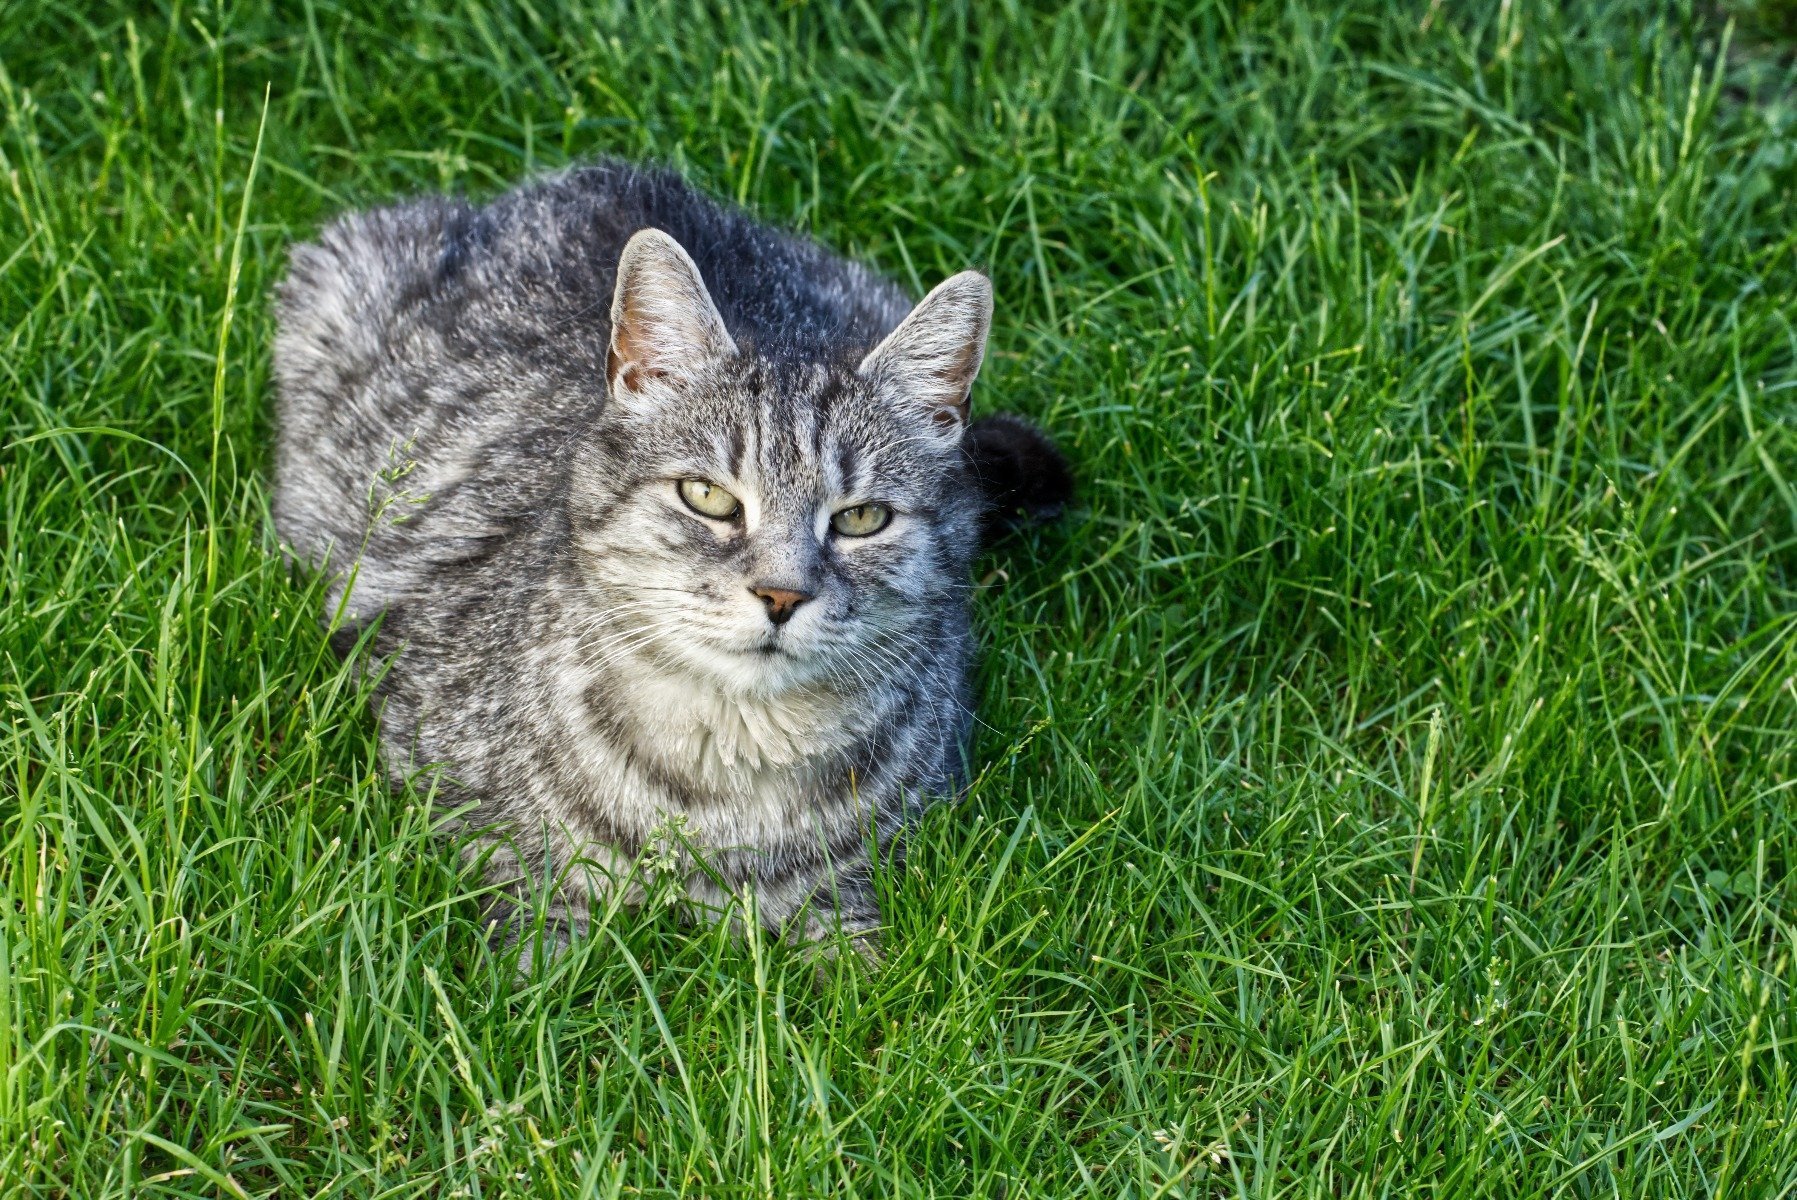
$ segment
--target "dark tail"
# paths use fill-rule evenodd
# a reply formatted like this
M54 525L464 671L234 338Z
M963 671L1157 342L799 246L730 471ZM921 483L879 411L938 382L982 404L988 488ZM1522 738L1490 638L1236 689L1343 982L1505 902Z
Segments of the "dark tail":
M961 445L973 472L981 485L986 503L982 521L982 539L987 545L1013 528L1055 519L1073 496L1073 475L1067 460L1045 433L1027 420L1008 414L997 414L971 422Z

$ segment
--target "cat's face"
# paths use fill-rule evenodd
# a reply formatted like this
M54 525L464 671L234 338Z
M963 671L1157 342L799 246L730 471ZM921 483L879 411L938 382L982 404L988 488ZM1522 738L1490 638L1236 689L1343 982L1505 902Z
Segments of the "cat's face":
M606 410L587 440L571 506L581 573L597 603L589 653L596 659L646 658L706 677L732 692L764 695L824 683L850 690L870 685L927 651L944 605L962 606L976 536L977 502L961 453L967 391L979 366L990 310L989 285L978 275L957 276L931 294L884 343L860 363L831 364L739 350L729 338L689 260L666 235L649 231L634 238L620 265Z

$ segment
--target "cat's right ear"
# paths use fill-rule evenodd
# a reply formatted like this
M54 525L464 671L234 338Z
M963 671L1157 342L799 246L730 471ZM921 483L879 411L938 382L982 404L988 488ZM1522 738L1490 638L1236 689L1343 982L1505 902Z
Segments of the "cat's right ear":
M873 381L879 394L924 416L935 431L951 442L959 440L968 423L969 393L982 362L993 313L992 287L987 277L976 271L964 271L938 284L860 364L859 373Z
M611 336L607 365L608 386L612 397L655 403L708 362L737 352L694 262L678 242L661 230L649 228L634 234L620 256L611 315Z

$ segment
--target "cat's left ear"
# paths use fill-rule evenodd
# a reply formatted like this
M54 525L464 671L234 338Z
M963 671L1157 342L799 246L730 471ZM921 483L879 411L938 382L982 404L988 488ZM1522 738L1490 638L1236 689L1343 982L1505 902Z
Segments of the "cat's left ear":
M622 399L655 400L663 393L677 388L707 362L736 353L736 348L691 257L672 236L652 227L636 233L625 246L619 262L611 316L612 325L606 376L612 396Z
M912 311L860 364L859 373L873 381L878 392L889 400L915 408L942 434L958 441L969 419L969 392L981 366L994 308L990 280L975 270L952 276L933 289Z

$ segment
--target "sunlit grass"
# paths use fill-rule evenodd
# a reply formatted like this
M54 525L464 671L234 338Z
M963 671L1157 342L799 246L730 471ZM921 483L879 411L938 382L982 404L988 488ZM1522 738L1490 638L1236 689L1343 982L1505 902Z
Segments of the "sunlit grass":
M939 4L603 4L66 6L0 5L0 781L0 1194L138 1196L1778 1196L1797 1186L1792 835L1797 757L1797 155L1789 67L1766 37L1729 50L1709 12L1654 4ZM878 973L825 972L778 946L683 928L664 911L613 914L542 978L520 985L479 933L480 908L424 793L382 774L363 681L328 649L316 584L281 567L266 524L269 295L287 245L342 208L436 187L488 194L523 175L599 152L672 161L708 187L875 262L916 290L972 263L992 270L1000 311L976 405L1029 413L1063 440L1083 483L1070 519L1011 541L979 565L985 658L978 783L965 803L936 810L882 883L889 957Z

